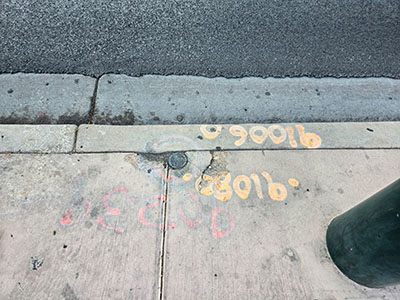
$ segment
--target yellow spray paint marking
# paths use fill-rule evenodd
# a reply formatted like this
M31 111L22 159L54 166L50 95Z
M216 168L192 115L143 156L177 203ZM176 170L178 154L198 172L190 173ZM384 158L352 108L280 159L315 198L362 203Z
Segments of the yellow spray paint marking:
M287 193L285 186L280 183L276 183L272 182L272 179L270 175L266 172L262 172L263 177L267 180L268 184L268 189L269 195L272 200L282 201L286 199Z
M299 181L294 178L290 178L289 177L288 182L291 186L295 187L299 186Z
M260 181L259 176L257 174L253 173L254 174L251 174L250 178L254 181L256 188L257 196L261 199L263 199L263 195Z
M184 174L183 179L184 181L188 181L192 180L193 176L193 175L189 173L185 173L187 174Z
M287 128L286 126L286 130L289 137L289 141L290 145L292 148L296 148L297 147L297 143L294 136L294 131L292 127L288 126Z
M244 127L238 125L234 125L229 128L230 134L236 137L241 137L233 143L238 147L243 145L247 140L248 134L252 141L257 144L263 144L269 136L273 144L280 144L287 140L287 137L290 145L293 149L297 147L297 142L294 133L294 129L290 126L285 128L279 125L272 125L268 127L268 129L260 125L252 126L248 132ZM320 137L314 133L305 133L305 130L303 126L299 124L295 125L299 135L300 143L304 146L308 148L313 149L320 147L322 142Z
M234 190L239 197L243 199L247 199L249 195L251 188L251 182L249 178L247 176L243 175L240 175L236 177L233 183L233 186ZM241 185L242 181L244 183L245 187L242 189L240 185Z
M278 144L279 144L286 140L287 135L286 132L283 127L282 127L278 125L273 125L269 127L269 134L271 139L273 143ZM280 136L277 137L274 133L275 130L280 131Z
M265 141L269 134L269 130L264 127L260 126L254 126L250 129L249 133L251 138L254 142L258 144L262 144ZM256 134L257 132L261 132L261 135Z
M204 137L208 139L215 139L220 133L222 129L222 126L220 125L211 125L209 130L207 125L201 125L200 128L200 130Z
M247 131L241 126L237 125L233 125L235 126L231 126L229 130L230 132L233 136L242 137L234 143L236 146L240 146L245 143L246 140L248 135Z
M212 195L214 192L213 187L214 181L213 177L210 176L206 174L204 174L197 179L195 185L196 189L200 194L208 196ZM200 189L200 183L204 183L202 182L208 182L208 185Z
M311 133L305 133L305 130L303 126L301 125L295 125L296 128L299 134L300 140L303 146L312 149L318 148L321 144L322 143L321 139L317 134Z
M232 188L229 184L231 180L231 176L229 172L220 172L222 173L218 173L214 180L214 182L216 187L216 191L214 191L214 197L219 200L224 202L230 199L233 193Z
M195 185L196 189L200 194L208 196L214 195L215 198L224 202L231 199L234 191L241 199L246 199L248 198L252 188L252 181L254 182L258 198L263 199L263 194L259 176L253 172L249 177L245 175L239 175L234 178L232 185L230 185L232 177L228 171L218 173L214 178L205 174L197 179ZM273 181L269 173L265 172L261 172L262 176L266 179L267 183L268 195L272 200L281 201L285 200L287 197L287 190L284 185ZM299 186L299 181L294 178L289 178L288 181L289 185L295 187Z

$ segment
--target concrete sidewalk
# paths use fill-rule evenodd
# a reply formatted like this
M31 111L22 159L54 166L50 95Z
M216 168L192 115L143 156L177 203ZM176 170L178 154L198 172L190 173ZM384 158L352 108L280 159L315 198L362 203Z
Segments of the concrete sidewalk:
M330 220L400 177L400 122L368 123L307 123L144 126L58 125L0 125L0 287L0 299L311 299L400 299L398 288L372 289L360 286L346 278L332 263L325 246L325 233ZM171 169L168 162L171 152L184 151L189 161L182 169Z

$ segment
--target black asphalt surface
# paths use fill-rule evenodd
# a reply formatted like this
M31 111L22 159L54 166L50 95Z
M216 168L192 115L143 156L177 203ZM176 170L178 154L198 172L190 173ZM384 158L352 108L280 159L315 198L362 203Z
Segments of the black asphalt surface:
M356 77L379 76L400 78L400 0L394 0L244 0L89 0L0 0L0 73L28 72L63 73L79 73L89 75L100 75L106 73L122 73L131 75L154 74L181 74L234 77L251 76L273 76Z

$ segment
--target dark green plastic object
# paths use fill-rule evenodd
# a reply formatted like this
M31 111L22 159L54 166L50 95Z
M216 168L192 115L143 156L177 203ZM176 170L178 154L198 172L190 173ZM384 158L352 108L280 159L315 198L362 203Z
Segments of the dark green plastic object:
M399 179L363 202L341 215L335 218L330 224L327 231L327 245L330 255L337 266L347 277L356 282L367 287L378 288L393 285L400 284L400 179Z

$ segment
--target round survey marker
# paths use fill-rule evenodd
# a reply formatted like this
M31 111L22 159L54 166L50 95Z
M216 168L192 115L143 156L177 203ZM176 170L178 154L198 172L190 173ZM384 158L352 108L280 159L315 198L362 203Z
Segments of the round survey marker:
M187 165L188 159L186 155L184 153L180 152L175 152L177 153L173 153L169 156L168 161L169 166L173 169L181 169Z

